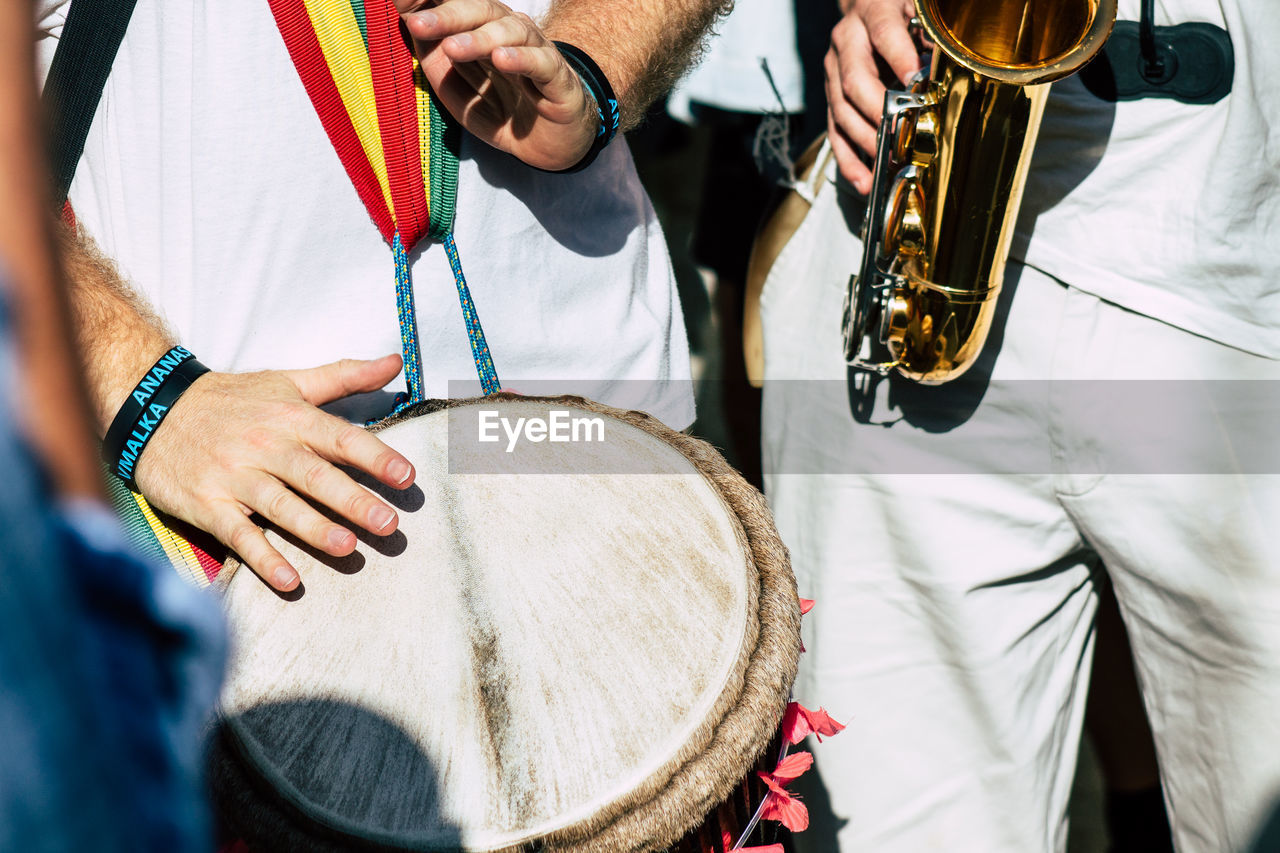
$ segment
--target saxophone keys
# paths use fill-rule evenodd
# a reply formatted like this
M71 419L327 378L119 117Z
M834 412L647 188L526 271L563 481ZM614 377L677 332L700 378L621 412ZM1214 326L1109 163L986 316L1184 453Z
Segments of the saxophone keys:
M938 152L940 135L939 118L936 106L929 106L918 111L912 124L912 142L909 154L910 162L919 168L926 168L932 163Z
M895 288L886 301L882 312L880 335L883 342L889 345L891 352L900 353L912 318L912 306L907 294L899 288ZM900 357L896 360L901 361Z
M925 249L924 199L915 168L907 167L898 173L890 189L883 222L883 237L881 250L883 257L910 256L921 254Z

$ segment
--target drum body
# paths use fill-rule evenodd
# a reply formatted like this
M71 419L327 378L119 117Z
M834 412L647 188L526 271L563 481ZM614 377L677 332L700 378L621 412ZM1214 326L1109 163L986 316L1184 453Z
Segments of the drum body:
M230 563L219 579L233 639L232 662L221 705L214 765L215 797L226 823L258 850L640 851L713 849L728 808L750 815L752 770L766 753L785 708L799 653L799 606L787 558L761 498L708 446L640 414L617 411L577 398L498 397L426 404L378 427L382 439L415 462L416 485L403 493L368 484L400 509L399 531L383 540L365 536L349 558L331 558L271 532L270 539L301 572L301 591L282 596ZM715 811L717 830L701 833L696 828Z

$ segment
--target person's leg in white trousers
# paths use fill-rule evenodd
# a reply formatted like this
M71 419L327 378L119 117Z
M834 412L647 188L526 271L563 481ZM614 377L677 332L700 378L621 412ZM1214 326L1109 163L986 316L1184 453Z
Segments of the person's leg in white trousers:
M888 380L861 396L841 357L839 320L843 286L861 251L838 216L811 216L783 252L762 297L767 368L764 410L766 490L804 595L818 600L805 622L806 647L795 696L810 706L824 705L849 728L815 748L814 827L795 838L800 853L854 851L921 853L931 850L1025 853L1062 850L1092 652L1095 571L1109 571L1129 633L1159 754L1176 845L1184 853L1245 850L1280 794L1280 590L1280 476L1262 431L1280 424L1272 382L1260 382L1256 416L1241 423L1239 387L1198 380L1280 380L1280 365L1129 312L1016 263L987 361L954 387L925 389ZM827 185L816 203L834 205L836 193ZM1187 421L1186 432L1167 429L1170 422Z

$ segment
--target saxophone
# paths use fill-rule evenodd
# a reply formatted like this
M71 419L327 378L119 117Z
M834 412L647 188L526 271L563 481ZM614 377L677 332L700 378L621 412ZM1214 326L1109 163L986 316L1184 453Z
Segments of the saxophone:
M923 384L939 384L955 378L971 366L986 340L993 317L1028 168L1051 82L1077 71L1099 51L1115 23L1116 0L915 0L917 22L934 47L929 73L903 91L887 91L877 139L872 187L863 228L863 256L859 271L851 277L844 305L844 350L847 363L886 376L892 369ZM889 360L873 359L872 334L888 349Z

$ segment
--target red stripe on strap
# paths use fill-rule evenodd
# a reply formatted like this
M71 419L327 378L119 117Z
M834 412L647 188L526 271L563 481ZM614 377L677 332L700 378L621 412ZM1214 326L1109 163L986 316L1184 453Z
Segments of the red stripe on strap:
M368 160L330 72L323 53L302 0L270 0L270 6L294 64L325 130L358 194L382 236L390 244L395 232L395 224L385 202L376 176ZM423 184L419 176L419 188Z
M213 582L221 571L223 567L223 563L219 561L193 542L190 545L200 567L208 581Z
M419 138L419 120L414 78L415 59L401 32L401 20L392 0L366 0L365 6L371 68L384 156L395 210L395 221L405 248L410 251L427 231L429 226L429 212L425 192Z

